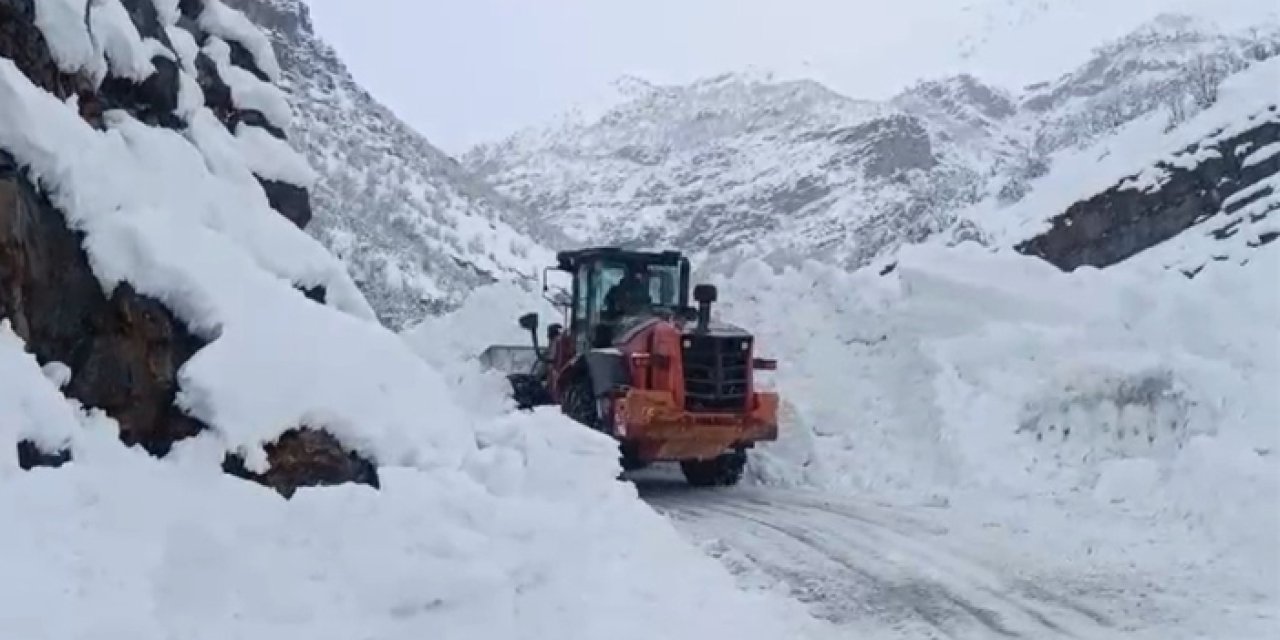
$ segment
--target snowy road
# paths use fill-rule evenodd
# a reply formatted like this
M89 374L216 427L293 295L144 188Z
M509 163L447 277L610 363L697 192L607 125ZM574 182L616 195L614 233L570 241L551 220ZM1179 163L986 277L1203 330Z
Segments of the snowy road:
M991 540L977 542L914 512L868 502L781 490L748 487L711 491L690 490L679 479L655 475L634 478L644 499L672 520L681 531L722 560L747 588L779 588L808 605L813 614L850 630L852 637L937 638L1094 638L1131 637L1132 630L1119 627L1093 603L1085 603L1078 586L1068 589L1011 566Z

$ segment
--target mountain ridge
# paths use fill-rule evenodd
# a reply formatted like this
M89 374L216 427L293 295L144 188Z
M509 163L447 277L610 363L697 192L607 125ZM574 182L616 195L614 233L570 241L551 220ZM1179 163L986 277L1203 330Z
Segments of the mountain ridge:
M919 81L884 103L854 100L811 80L777 80L730 73L678 87L648 84L598 119L518 132L502 141L479 146L460 157L464 165L544 220L563 229L574 242L677 247L713 264L730 264L745 256L761 256L781 262L818 258L854 269L903 245L957 229L966 222L960 212L980 206L996 210L1019 201L1063 151L1085 148L1139 119L1167 111L1169 129L1212 104L1217 85L1228 76L1280 52L1280 28L1268 23L1246 31L1216 31L1202 22L1165 14L1094 50L1092 57L1061 77L1011 93L966 74Z

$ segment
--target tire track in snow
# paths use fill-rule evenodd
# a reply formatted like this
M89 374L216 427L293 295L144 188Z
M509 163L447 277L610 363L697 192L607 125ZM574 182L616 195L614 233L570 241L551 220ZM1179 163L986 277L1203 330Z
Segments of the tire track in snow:
M927 566L934 570L929 578L943 587L943 596L958 608L966 612L989 629L1007 637L1022 637L1022 635L1008 628L1002 621L1008 614L1002 615L995 610L996 605L983 607L973 604L971 600L954 595L956 591L963 590L983 593L1005 605L1012 606L1041 626L1068 637L1073 636L1043 613L991 587L979 583L973 570L950 570L950 576L938 574L937 569L955 565L948 561L947 555L913 549L903 568L909 570L912 566L921 567ZM898 549L905 542L914 542L914 537L896 535L889 539L879 536L875 529L858 529L858 533L878 540L881 544L869 546L856 540L856 536L842 535L840 541L858 548L865 558L874 558L878 548ZM796 511L785 504L782 508L787 511Z
M669 516L685 534L698 539L719 539L724 547L743 556L756 569L787 585L793 596L809 605L816 616L844 625L892 630L920 638L1083 638L1091 640L1116 634L1107 617L1042 585L1005 575L967 549L965 540L954 540L946 530L882 506L872 507L773 490L738 489L714 491L690 491L673 483L639 483L641 493L655 509Z
M922 521L898 517L900 523L896 526L885 521L870 518L865 509L856 509L850 505L831 501L796 497L794 503L783 503L781 508L790 510L792 504L801 504L843 517L855 519L892 536L900 541L912 544L923 555L933 554L933 561L946 565L959 565L964 567L963 571L972 575L985 575L987 584L983 586L984 590L996 595L1008 592L1017 592L1026 598L1016 598L1003 595L1011 604L1021 607L1031 616L1043 615L1031 609L1033 601L1061 608L1088 619L1096 627L1112 628L1116 624L1106 615L1084 604L1025 579L1020 578L1008 580L984 565L982 559L950 544L944 553L936 550L941 544L936 541L932 544L920 540L920 532L939 533ZM744 498L754 504L765 505L771 504L750 496Z

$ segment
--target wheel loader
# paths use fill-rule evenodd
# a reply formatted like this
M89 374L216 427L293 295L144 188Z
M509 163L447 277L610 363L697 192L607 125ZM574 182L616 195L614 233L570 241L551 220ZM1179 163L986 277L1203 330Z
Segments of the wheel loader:
M567 417L619 440L622 467L631 471L656 462L678 462L688 483L695 486L726 486L738 483L746 465L746 450L759 442L777 440L779 395L756 388L756 371L776 370L777 361L757 357L754 337L739 327L711 320L711 307L718 300L715 286L701 283L690 290L690 262L676 251L646 252L605 247L558 252L556 265L543 270L544 296L549 292L547 277L551 270L566 272L572 279L571 292L548 298L564 312L564 323L552 323L545 329L546 347L539 345L539 318L533 313L519 317L519 325L531 334L532 346L492 346L481 355L483 365L506 371L516 403L523 409L556 404Z

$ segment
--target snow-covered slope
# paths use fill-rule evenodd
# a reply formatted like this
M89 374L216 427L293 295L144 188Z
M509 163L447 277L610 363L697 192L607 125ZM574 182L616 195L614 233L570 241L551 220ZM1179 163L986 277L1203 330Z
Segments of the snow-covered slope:
M291 95L295 118L289 136L320 174L313 191L315 219L307 229L342 258L384 322L395 328L456 305L472 287L500 280L528 279L551 259L542 242L555 238L553 231L540 231L520 209L468 173L368 94L352 77L333 49L315 34L306 5L299 0L227 0L268 31L280 58L282 85ZM407 77L406 83L427 80Z
M266 127L288 124L257 108L277 101L276 62L263 34L219 0L40 0L0 6L0 146L5 163L0 188L39 192L35 198L0 201L0 230L44 225L77 240L88 260L29 265L39 248L5 243L0 308L19 314L0 321L0 629L14 638L400 638L707 638L732 628L739 638L822 637L787 603L737 592L726 572L682 542L669 525L635 499L634 489L617 482L616 447L549 411L526 416L505 405L464 406L466 380L447 379L379 323L338 259L274 208L266 176L301 178L306 164ZM123 445L116 416L68 399L60 388L83 372L67 364L42 361L28 350L51 337L31 330L50 319L21 313L40 292L10 285L8 274L38 267L91 269L102 292L115 302L135 291L157 305L138 313L117 307L121 336L142 343L180 338L145 333L171 315L192 333L194 353L178 369L169 401L203 425L162 454ZM300 490L288 501L270 489L223 473L231 453L253 474L299 462L273 456L288 433L302 429L329 433L345 452L376 463L379 488L354 484ZM120 369L121 353L106 353L104 381L132 388L145 382ZM87 322L78 327L77 344L85 347L117 325ZM52 457L30 468L32 446ZM304 459L326 453L309 449L285 454ZM65 102L53 92L77 89Z
M1152 113L1164 113L1166 123L1185 119L1212 101L1212 91L1224 76L1280 51L1276 27L1224 32L1189 17L1163 16L1094 51L1091 58L1065 77L1014 94L983 84L979 78L960 76L918 83L884 105L852 100L809 81L776 82L765 76L729 75L679 87L656 87L633 81L628 86L633 98L594 121L571 121L554 129L523 132L500 143L479 147L464 157L467 165L579 241L671 246L709 254L715 263L732 264L745 255L786 261L807 257L849 266L862 265L902 244L956 229L957 211L992 198L1003 205L1018 201L1028 191L1027 182L1045 174L1060 153L1106 138L1124 124Z
M1019 249L1044 258L1067 271L1083 265L1104 267L1132 258L1177 269L1192 277L1212 262L1246 262L1252 250L1268 244L1277 237L1276 179L1280 179L1280 70L1280 58L1270 58L1232 76L1220 85L1217 103L1170 130L1160 114L1137 119L1092 145L1060 154L1052 172L1027 184L1033 191L1020 202L1002 209L978 206L966 212L996 245L1018 244Z

